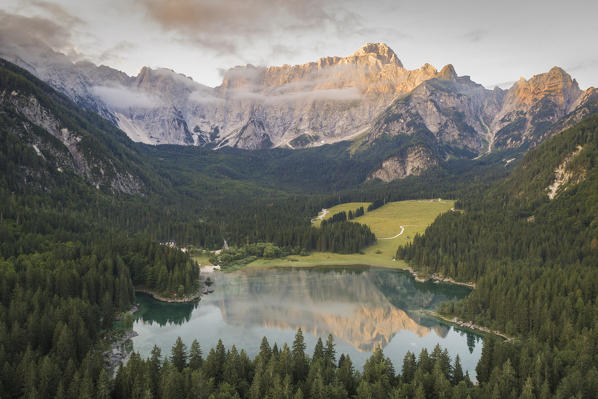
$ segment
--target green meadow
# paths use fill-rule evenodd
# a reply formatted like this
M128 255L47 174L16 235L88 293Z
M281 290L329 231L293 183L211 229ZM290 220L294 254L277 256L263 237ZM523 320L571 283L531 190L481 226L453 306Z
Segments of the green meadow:
M366 265L383 267L406 268L406 264L398 260L393 260L398 246L410 242L417 233L423 233L439 214L449 211L454 207L454 201L434 199L435 200L413 200L388 203L381 207L370 212L366 211L365 215L352 220L367 225L377 237L376 243L368 247L360 254L340 254L325 252L313 252L307 256L301 256L295 255L280 259L259 259L251 263L247 267L270 267L279 266L300 267L346 265ZM354 211L363 205L365 210L370 203L358 202L340 204L328 209L323 219L327 219L336 213ZM316 226L320 225L321 219L314 217L312 223Z

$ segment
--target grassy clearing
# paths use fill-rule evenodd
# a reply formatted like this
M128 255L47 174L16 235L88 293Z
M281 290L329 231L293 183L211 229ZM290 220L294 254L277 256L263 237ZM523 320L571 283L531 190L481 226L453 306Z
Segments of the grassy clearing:
M251 267L268 267L275 266L306 267L324 265L366 265L399 268L406 268L406 264L401 261L393 261L398 246L410 242L417 233L423 233L426 227L430 225L439 214L449 211L454 205L454 201L434 199L436 200L418 200L395 202L389 203L358 218L353 221L368 225L377 237L377 242L364 250L364 254L339 254L324 252L314 252L307 256L292 256L282 259L258 259L247 266ZM337 205L329 209L324 220L339 212L353 210L353 211L363 205L366 210L369 203L360 203L356 202ZM401 226L405 227L403 233L394 239L385 240L381 238L393 237L401 232ZM314 220L314 225L319 226L321 220Z
M353 138L353 144L349 147L349 151L351 155L354 155L357 150L365 143L369 133L368 131L364 131L363 133Z
M211 265L213 264L209 261L210 253L206 251L196 250L192 250L191 249L190 254L191 259L198 263L201 266L206 266Z

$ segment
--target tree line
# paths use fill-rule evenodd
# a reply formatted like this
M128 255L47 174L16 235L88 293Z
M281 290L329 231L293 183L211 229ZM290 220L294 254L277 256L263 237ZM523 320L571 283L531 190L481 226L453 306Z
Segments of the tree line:
M403 360L401 373L397 373L390 358L386 357L379 346L366 362L361 372L356 370L350 357L343 354L337 356L333 338L330 334L325 343L319 338L311 356L307 353L303 334L300 328L291 347L285 344L280 348L275 342L272 346L264 336L262 340L259 353L251 360L243 348L239 351L234 345L228 350L221 341L204 356L199 343L195 340L188 349L179 337L173 345L169 355L164 356L156 345L146 361L134 353L129 362L118 370L111 392L112 398L249 398L253 399L268 398L373 398L457 398L478 397L479 388L472 383L468 373L464 373L458 356L452 361L446 350L437 345L431 353L424 349L417 355L408 351ZM493 382L499 387L501 393L512 394L513 384L510 374L511 370L507 367Z

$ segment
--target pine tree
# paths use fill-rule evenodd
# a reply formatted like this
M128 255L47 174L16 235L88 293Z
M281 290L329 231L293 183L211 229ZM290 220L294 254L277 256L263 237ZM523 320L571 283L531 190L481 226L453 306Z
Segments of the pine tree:
M312 358L313 363L314 362L323 358L324 354L323 342L322 341L320 337L319 337L315 346L314 351Z
M414 354L412 352L408 351L404 357L403 361L402 372L402 381L406 383L412 383L417 367L416 359Z
M451 381L453 385L456 385L464 379L464 376L462 368L460 361L459 355L456 355L455 362L452 372L452 377Z
M269 343L265 335L262 339L260 346L260 350L259 354L262 359L266 364L269 360L271 355L272 355L272 351L270 347Z
M430 357L426 348L425 348L420 351L420 352L417 363L419 369L423 370L424 372L429 373L431 374L433 367L433 363Z
M107 373L105 368L102 369L98 378L97 387L97 399L109 399L111 396L110 380Z
M310 394L311 392L310 398L317 399L327 399L324 384L322 378L321 373L316 373L315 378L314 378L310 387Z
M75 348L73 344L74 340L71 332L69 328L66 324L63 324L58 337L58 340L55 347L56 351L59 361L59 367L63 368L67 363L69 359L76 359Z
M528 377L525 382L520 398L521 399L536 399L536 396L534 395L533 388L533 384L531 378L532 377Z
M418 384L416 388L414 399L426 399L425 391L424 390L422 385L420 384Z
M502 370L500 381L500 388L502 393L502 397L507 398L515 396L516 390L516 380L515 371L512 366L510 359L507 359L503 365Z
M185 368L187 364L187 358L186 345L182 341L181 337L178 337L176 341L171 350L171 362L174 366L179 372Z
M306 347L301 329L299 328L296 333L292 348L293 374L295 383L304 380L307 374L307 360L305 356L305 351Z
M56 392L55 399L65 399L66 397L66 395L63 382L61 381L60 381Z
M219 339L216 346L215 355L215 362L216 382L218 383L222 381L223 375L223 370L226 360L226 350L221 339Z
M552 397L550 387L548 381L549 380L544 380L540 389L540 392L539 399L549 399Z
M477 380L481 383L487 382L489 380L491 371L493 367L493 354L495 342L494 336L488 336L484 341L481 357L476 367Z
M189 366L191 370L198 370L201 368L203 361L201 348L197 340L195 339L192 343L189 356Z
M339 360L339 365L336 374L338 380L342 385L348 394L349 396L353 396L355 393L357 383L356 378L355 371L351 360L349 355L346 356L342 353Z
M334 366L336 362L336 353L334 341L332 334L329 334L326 343L326 347L324 351L324 356L326 360L326 363L327 367L334 367Z
M149 360L148 369L148 377L150 386L150 390L154 397L157 397L158 392L159 382L161 367L161 349L155 344L151 352L151 356Z
M260 399L263 397L262 394L263 389L262 386L262 373L260 373L256 372L253 378L250 389L249 390L249 398L254 399Z

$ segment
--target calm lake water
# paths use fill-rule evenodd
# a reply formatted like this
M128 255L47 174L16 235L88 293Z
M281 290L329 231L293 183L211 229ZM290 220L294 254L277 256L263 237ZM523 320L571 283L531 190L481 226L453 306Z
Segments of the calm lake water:
M189 347L194 338L198 340L205 355L221 339L227 348L236 345L239 350L244 349L252 359L258 352L262 337L267 336L271 346L276 342L280 348L285 342L291 347L297 328L303 329L308 353L312 352L318 337L325 341L329 333L335 337L337 356L341 353L349 354L356 368L360 369L376 347L380 345L399 371L407 350L418 354L422 348L433 349L437 343L448 350L452 358L459 354L464 369L475 377L475 366L481 355L482 340L480 336L455 329L423 314L422 310L435 309L441 302L461 299L469 293L469 288L441 284L417 283L410 274L400 271L365 267L335 268L327 268L243 270L232 273L219 273L212 275L214 292L194 304L171 304L159 302L144 294L137 294L137 302L141 305L133 328L139 335L133 339L134 350L147 358L154 344L161 347L163 355L168 354L178 335Z

